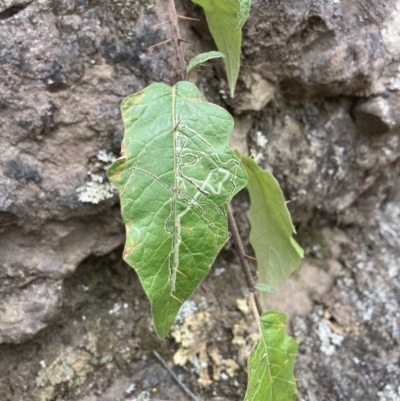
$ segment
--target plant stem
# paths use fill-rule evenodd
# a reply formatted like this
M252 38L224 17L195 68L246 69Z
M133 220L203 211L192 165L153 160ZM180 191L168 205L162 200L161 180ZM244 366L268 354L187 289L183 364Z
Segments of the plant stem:
M249 291L252 295L260 317L262 313L262 307L259 298L255 289L255 283L248 264L247 259L234 217L230 208L228 209L228 218L229 228L232 234L232 236L239 259L240 264L242 268ZM172 33L172 41L176 51L179 69L180 80L187 80L187 65L183 53L181 42L178 19L174 0L168 0L168 8Z
M242 268L249 291L253 295L259 316L263 313L261 303L255 289L255 283L252 275L250 269L244 249L234 217L231 208L229 208L228 213L228 219L229 229L232 235L233 243L234 241L236 251L238 255L239 261Z
M170 22L172 33L172 41L174 45L176 51L179 69L179 75L181 80L187 80L187 73L186 71L187 67L182 48L178 20L178 16L177 14L174 0L168 0L168 9L170 18Z
M194 401L199 401L197 397L189 390L167 364L163 358L154 350L153 349L153 354L163 366L170 374L174 380L188 397L192 399Z

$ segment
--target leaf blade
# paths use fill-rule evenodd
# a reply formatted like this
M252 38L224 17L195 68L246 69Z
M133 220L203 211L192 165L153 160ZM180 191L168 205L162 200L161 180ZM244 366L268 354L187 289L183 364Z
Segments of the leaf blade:
M281 190L277 181L269 172L261 170L254 160L246 156L241 156L241 161L245 168L249 178L247 187L250 195L251 205L248 214L251 227L250 236L250 242L255 252L256 256L259 274L259 282L271 287L275 287L284 280L294 271L298 269L300 260L303 256L302 249L292 237L295 230ZM262 292L260 296L262 300L266 300L266 295Z
M236 29L240 29L242 28L249 17L250 13L251 4L251 0L239 0L240 8L239 23Z
M136 271L151 304L156 332L161 337L165 337L181 306L207 274L216 256L228 237L226 212L231 197L245 185L247 179L245 171L232 151L228 148L228 138L233 125L233 118L225 110L213 104L201 101L197 87L189 82L180 82L174 87L156 83L126 98L121 105L125 128L123 144L123 157L112 164L106 174L119 191L121 199L121 209L127 233L124 258Z
M244 401L291 401L295 399L297 392L295 379L293 373L296 355L298 350L298 346L295 340L286 334L287 316L283 313L269 311L262 314L260 318L260 325L261 331L260 338L248 360L248 369L249 375L247 392Z
M209 51L211 52L202 53L198 55L191 59L187 67L187 74L189 75L198 65L215 58L223 58L226 56L222 53L217 51Z
M255 287L257 290L262 291L269 293L276 293L275 289L263 283L257 283L255 286Z
M245 10L246 6L242 7L238 0L191 0L195 3L201 6L204 10L208 26L219 51L225 55L224 61L231 97L233 97L235 88L239 73L240 65L240 57L242 37L241 24L245 22L245 13L242 19L241 8Z

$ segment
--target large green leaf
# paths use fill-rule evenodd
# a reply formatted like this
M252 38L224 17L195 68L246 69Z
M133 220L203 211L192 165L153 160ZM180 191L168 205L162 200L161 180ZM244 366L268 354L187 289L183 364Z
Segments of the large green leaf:
M274 288L299 267L300 260L303 256L303 251L292 237L295 232L283 194L276 179L267 171L261 170L254 160L246 156L242 156L241 160L247 172L249 179L247 187L250 195L251 205L248 215L251 227L250 242L256 254L259 277L259 282ZM263 300L268 296L264 293L259 294Z
M209 29L220 52L226 56L223 60L226 69L227 77L231 95L233 97L240 67L240 58L242 35L242 27L248 16L248 11L250 3L249 0L217 0L191 0L195 3L201 6L204 10Z
M122 148L123 157L113 163L107 174L120 193L122 214L126 227L127 236L124 253L124 258L137 272L146 293L151 303L156 332L161 338L167 334L181 306L207 274L216 256L228 237L227 224L227 208L232 197L246 185L247 177L241 163L228 146L228 138L233 126L233 120L227 111L213 104L201 101L199 91L196 86L188 82L180 82L172 88L166 84L156 83L124 100L121 107L125 130Z
M296 384L293 372L298 346L295 340L286 334L287 316L283 313L271 311L263 313L260 319L260 326L261 331L260 338L253 351L248 361L248 372L249 378L247 392L244 401L294 401L297 391Z

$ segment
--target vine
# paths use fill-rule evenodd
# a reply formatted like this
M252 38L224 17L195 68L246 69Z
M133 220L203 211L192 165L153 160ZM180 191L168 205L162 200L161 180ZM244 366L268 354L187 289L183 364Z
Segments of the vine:
M249 14L250 0L192 0L204 8L208 24L219 50L198 55L187 65L183 54L177 14L174 0L167 0L172 39L175 49L180 81L172 87L161 83L155 83L125 99L121 106L125 129L121 157L112 164L107 174L120 193L122 214L127 235L123 257L127 263L135 269L150 301L156 333L162 338L167 335L182 305L206 276L220 250L231 234L249 291L250 304L260 329L260 339L253 351L248 364L249 382L245 401L295 400L296 388L293 369L297 348L295 341L285 333L287 319L284 314L270 311L263 313L258 290L270 290L297 268L302 251L292 237L294 231L280 187L269 173L261 170L253 160L232 151L227 144L233 125L233 118L227 111L216 105L203 101L196 86L185 79L200 64L213 58L222 57L225 64L232 97L238 75L240 56L241 30ZM259 263L261 281L256 284L252 276L236 224L229 204L234 195L247 185L251 200L257 211L250 210L251 233L250 238L258 259L260 253L263 263Z

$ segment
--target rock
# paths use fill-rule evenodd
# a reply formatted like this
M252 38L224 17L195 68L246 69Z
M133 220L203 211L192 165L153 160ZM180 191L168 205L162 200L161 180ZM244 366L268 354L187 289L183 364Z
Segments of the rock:
M142 381L146 392L157 386L161 368L149 374L144 360L132 372L131 362L159 344L154 338L147 344L151 332L148 305L132 272L129 286L125 268L115 255L85 262L90 255L101 257L125 242L117 195L105 178L106 167L119 155L123 128L118 105L124 97L155 81L173 81L176 69L174 52L168 45L145 50L169 37L168 27L150 28L167 19L162 5L153 9L147 0L0 0L0 127L0 258L0 360L8 363L0 367L0 399L15 401L20 399L49 400L58 397L97 400L126 397L125 387L136 376L139 396ZM192 76L207 99L234 111L235 127L231 145L253 155L262 166L272 171L282 186L308 256L303 269L269 302L273 307L285 304L292 319L292 326L301 343L298 366L299 386L303 399L308 392L320 399L376 400L396 393L399 383L398 313L399 209L400 139L399 132L400 50L399 46L400 4L394 0L297 0L275 1L253 0L250 21L245 25L241 74L235 99L228 98L224 72L216 60L213 71ZM197 295L199 306L208 302L214 317L223 316L220 328L215 322L213 340L227 345L236 314L221 301L231 300L218 289L225 287L241 291L228 245L220 262L226 272L222 277L215 275ZM187 48L191 56L214 48L203 24L184 22L181 35L194 44ZM244 386L236 380L218 388L222 397L243 399ZM313 234L311 245L307 245L307 230L320 233L332 246L329 253ZM187 1L177 2L180 9L187 8L195 18L199 10ZM240 215L245 217L246 200L240 204ZM293 293L302 302L287 301ZM172 359L171 343L164 343ZM219 397L209 392L206 398ZM99 272L91 272L95 263Z
M398 60L400 56L400 31L398 23L400 19L400 6L398 2L397 2L394 8L390 7L391 12L389 16L385 20L381 32L382 36L386 49L389 54L394 60Z
M0 325L1 329L0 336L0 343L9 342L19 342L24 341L30 338L37 332L45 327L54 317L60 305L62 285L60 281L51 283L48 280L45 285L37 283L30 284L26 289L14 290L12 294L2 297L2 305L0 311Z
M290 277L276 289L276 294L269 296L264 306L264 310L284 310L287 314L289 320L296 316L304 317L310 314L314 307L313 302L314 300L331 289L335 280L341 269L341 265L335 260L330 260L326 263L325 270L313 265L308 262L303 262L299 272L295 273Z
M239 118L235 117L234 120L234 127L231 134L229 139L229 143L231 148L238 151L242 154L248 154L247 135L251 128L253 122L251 118Z
M366 100L360 100L354 110L354 114L356 118L356 123L359 134L372 135L378 135L385 134L396 131L400 133L400 92L389 92L384 96L373 97Z
M236 108L235 112L239 114L242 112L259 111L263 109L273 98L275 89L269 82L265 80L257 73L254 73L249 76L244 78L247 91L242 94L241 97L240 104Z
M385 65L390 62L388 53L385 43L393 43L391 27L398 21L395 0L368 0L349 2L325 0L292 0L281 3L276 1L266 2L260 0L253 2L253 12L250 20L245 27L243 51L246 57L246 63L263 77L278 83L285 96L301 98L308 96L334 96L340 94L355 96L364 96L376 92L377 82ZM383 36L380 25L386 22L387 27Z
M24 9L30 2L31 4L31 0L2 0L0 3L0 11L1 19L5 19L9 18L20 11Z
M385 166L394 165L400 152L398 133L399 62L395 42L397 27L400 23L399 4L391 0L372 2L368 0L352 2L335 1L291 0L283 3L254 1L250 19L245 26L242 76L237 97L226 102L238 112L252 76L256 74L271 85L274 101L265 103L256 114L257 107L247 107L247 112L252 112L253 128L251 132L250 152L263 167L273 172L283 188L295 221L308 221L317 212L338 216L341 221L351 223L372 224L377 195L391 190L391 174ZM391 134L377 139L367 136Z
M123 128L118 105L124 97L145 85L147 79L153 79L166 73L163 61L150 63L144 49L159 41L161 32L150 29L155 15L139 18L138 3L122 18L116 23L115 3L112 8L89 5L89 1L21 1L9 0L0 2L0 116L2 152L0 156L0 277L0 298L6 299L0 325L0 342L20 342L28 339L59 314L63 296L55 290L55 281L73 273L76 267L88 256L106 254L124 242L124 234L116 194L105 178L105 169L119 154ZM137 20L131 36L125 34L132 26L127 23L132 16ZM28 311L30 299L35 306Z

